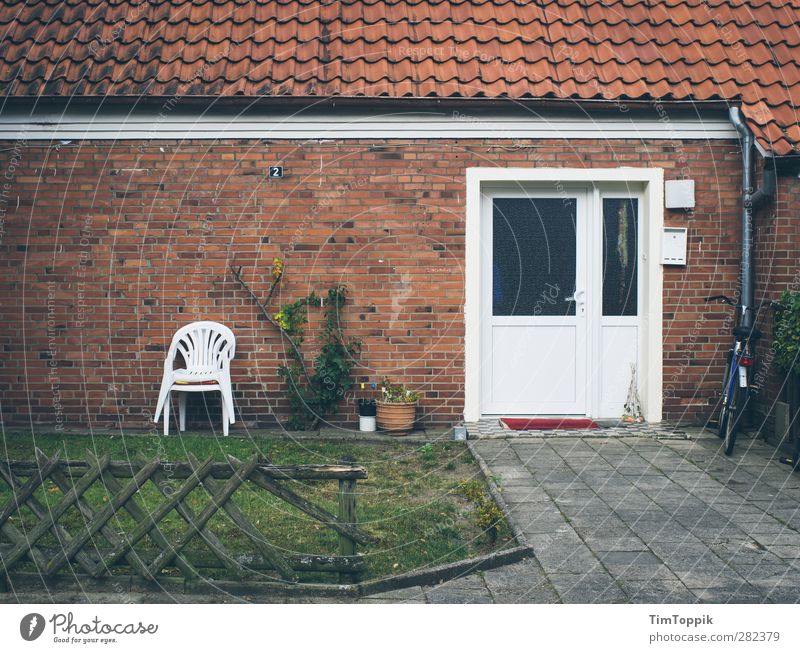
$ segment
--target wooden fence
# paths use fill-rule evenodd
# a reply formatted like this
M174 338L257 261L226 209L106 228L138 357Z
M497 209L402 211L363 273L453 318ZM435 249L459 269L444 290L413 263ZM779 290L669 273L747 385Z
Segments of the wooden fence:
M79 573L95 578L112 577L125 573L152 582L168 576L181 576L187 581L205 578L211 570L221 571L225 577L241 580L265 580L296 584L302 574L314 573L316 578L355 582L363 568L363 558L356 554L356 546L370 543L371 538L356 526L356 481L368 477L365 469L349 461L336 465L274 465L255 454L243 462L229 455L226 462L200 461L189 452L186 462L169 462L137 456L131 461L112 461L108 454L98 457L87 451L86 461L62 461L57 454L50 457L36 449L36 461L0 461L0 496L11 494L0 510L0 585L14 579L16 573L52 579ZM289 553L291 542L269 542L258 526L261 520L248 516L233 496L255 491L257 500L272 495L294 508L319 529L321 524L337 535L338 551L329 555ZM289 485L296 480L307 482L338 481L338 516L298 495ZM226 520L238 543L235 548L212 530L210 522L213 516ZM170 528L163 527L169 514ZM127 526L121 531L122 515ZM274 513L265 519L280 519Z

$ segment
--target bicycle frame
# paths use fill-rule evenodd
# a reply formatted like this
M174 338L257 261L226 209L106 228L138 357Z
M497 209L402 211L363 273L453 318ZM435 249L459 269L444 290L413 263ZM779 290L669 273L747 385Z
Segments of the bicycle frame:
M755 354L752 350L753 343L762 335L755 327L756 319L761 308L766 304L776 308L782 308L779 303L772 301L765 301L754 307L737 304L729 297L722 295L706 297L706 302L722 301L736 309L736 323L733 330L734 344L728 352L727 368L722 390L719 434L725 441L725 455L731 455L736 437L736 432L740 427L739 421L743 411L749 403L751 369L755 363ZM752 312L752 321L748 320L748 311Z
M729 352L730 374L726 386L726 391L722 401L726 404L733 391L734 383L738 382L740 388L749 388L749 383L748 374L749 368L745 366L741 366L740 363L747 353L745 346L746 341L736 340L733 347Z

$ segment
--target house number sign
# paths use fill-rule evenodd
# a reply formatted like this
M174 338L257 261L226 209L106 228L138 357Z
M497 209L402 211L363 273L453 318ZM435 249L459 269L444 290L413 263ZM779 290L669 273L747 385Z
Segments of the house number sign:
M283 166L269 166L269 178L281 178L285 175L283 173L284 171Z

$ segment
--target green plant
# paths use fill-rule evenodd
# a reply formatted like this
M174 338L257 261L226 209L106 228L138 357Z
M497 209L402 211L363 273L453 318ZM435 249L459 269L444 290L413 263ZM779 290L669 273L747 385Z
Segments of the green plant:
M475 505L474 514L478 527L488 535L490 542L495 542L497 538L500 524L504 521L504 515L494 501L485 491L482 485L479 481L473 479L460 482L457 486L464 496Z
M391 384L385 377L381 383L381 400L385 403L403 403L407 404L419 401L419 393L409 389L403 384Z
M437 465L437 455L432 444L427 442L426 444L422 445L419 450L423 464L427 467L431 467Z
M322 417L336 413L340 402L353 385L352 372L361 348L361 342L354 338L345 339L341 326L341 311L346 301L347 291L343 285L328 290L326 303L313 292L305 297L284 305L274 315L269 313L267 305L284 273L283 261L275 257L271 271L272 281L265 300L261 301L241 277L241 268L231 268L235 278L249 293L268 321L277 328L288 343L288 361L278 367L278 374L286 383L286 393L290 403L291 415L286 425L290 430L315 429ZM321 345L310 369L301 350L305 339L305 330L308 320L308 307L320 307L324 305L324 323L319 338Z
M314 293L303 299L282 307L280 312L287 321L288 327L287 331L298 345L289 351L289 355L293 360L278 367L278 374L286 381L292 414L287 424L288 428L299 430L315 428L322 416L336 413L340 401L353 386L352 369L355 365L355 358L360 352L361 342L353 338L345 341L340 324L341 310L346 300L346 287L341 286L328 290L327 303L325 307L324 326L319 338L322 344L313 364L313 370L307 378L303 374L303 359L300 350L304 337L304 328L307 322L307 306L321 304Z
M787 290L783 291L780 301L786 308L776 313L775 326L773 345L775 352L775 362L782 371L786 373L793 371L800 374L800 293Z

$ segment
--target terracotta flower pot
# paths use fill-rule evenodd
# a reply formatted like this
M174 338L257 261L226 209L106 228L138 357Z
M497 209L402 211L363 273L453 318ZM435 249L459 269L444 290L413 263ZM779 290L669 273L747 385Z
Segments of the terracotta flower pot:
M411 403L385 403L377 400L377 425L380 430L385 431L390 435L397 436L407 435L413 430L415 419L417 402Z

